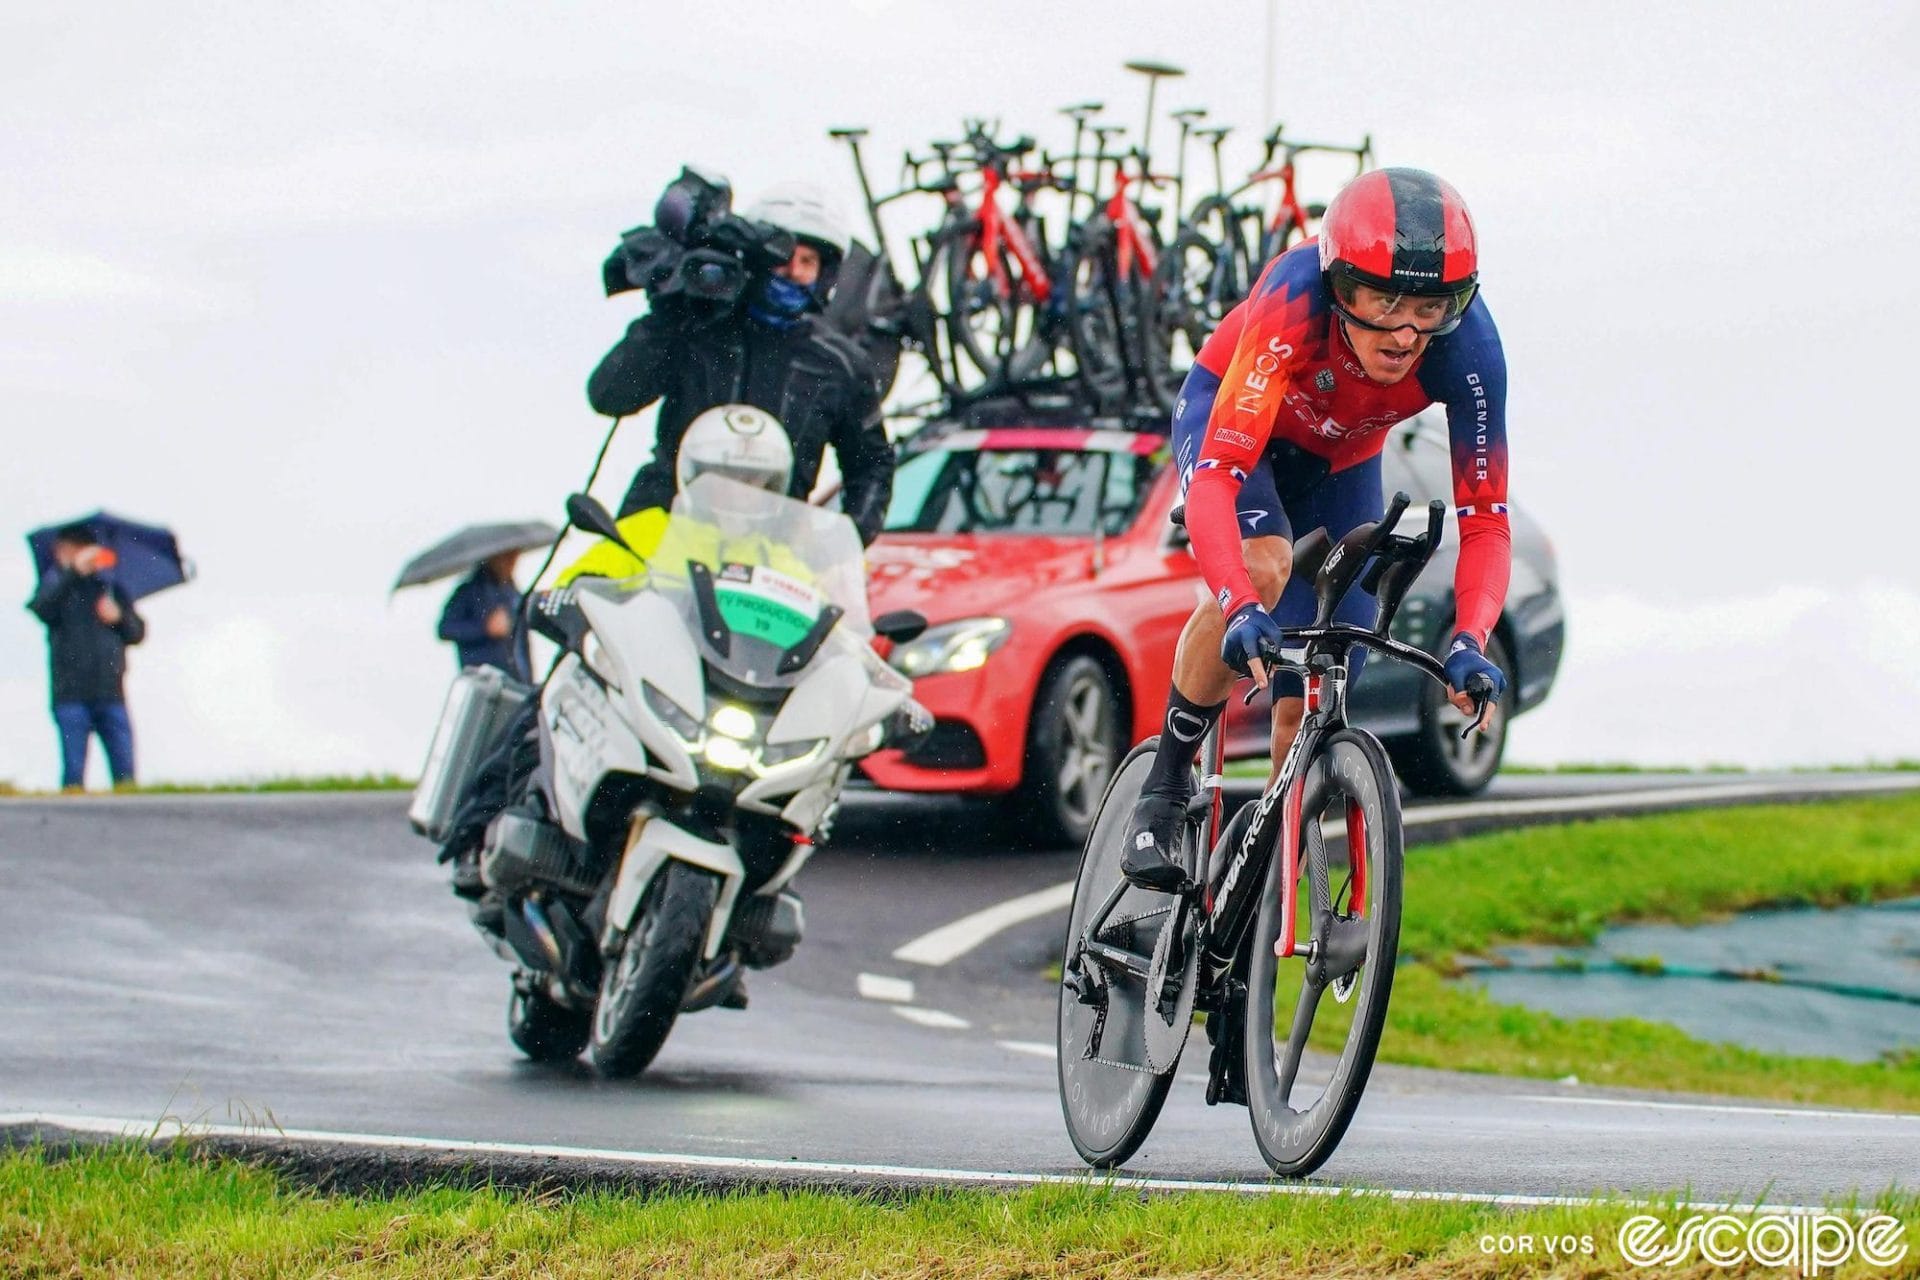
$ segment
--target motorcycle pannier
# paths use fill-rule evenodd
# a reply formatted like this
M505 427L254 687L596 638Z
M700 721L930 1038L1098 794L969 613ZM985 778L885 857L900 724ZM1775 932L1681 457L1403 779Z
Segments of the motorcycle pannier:
M434 841L444 840L460 800L485 757L495 748L506 728L530 695L531 689L491 666L473 666L465 669L453 680L408 814L412 827Z

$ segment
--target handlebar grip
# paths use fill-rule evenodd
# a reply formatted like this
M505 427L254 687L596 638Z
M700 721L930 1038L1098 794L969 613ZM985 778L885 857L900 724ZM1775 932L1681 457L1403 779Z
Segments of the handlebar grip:
M1429 551L1437 549L1443 536L1446 503L1438 498L1429 503L1428 513L1429 517L1427 534Z
M1497 697L1492 678L1483 672L1470 676L1465 692L1477 700L1496 701Z

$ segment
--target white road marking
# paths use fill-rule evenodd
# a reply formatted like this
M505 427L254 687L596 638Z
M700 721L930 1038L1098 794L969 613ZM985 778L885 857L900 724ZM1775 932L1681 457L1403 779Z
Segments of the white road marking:
M905 1181L1023 1186L1042 1185L1114 1186L1142 1190L1314 1196L1377 1196L1399 1201L1433 1201L1522 1207L1583 1206L1596 1204L1665 1205L1667 1201L1356 1187L1286 1181L1238 1182L1134 1177L1118 1172L1052 1173L976 1170L666 1153L388 1135L204 1124L177 1126L119 1118L27 1113L0 1114L0 1126L44 1125L131 1139L170 1138L177 1133L200 1137L253 1139L282 1146L339 1145L454 1154L506 1156L545 1160L581 1160L644 1167L720 1169L790 1178L795 1174L895 1178ZM1682 1202L1678 1207L1687 1211L1826 1213L1832 1210L1812 1206L1747 1203Z
M967 1020L943 1011L904 1005L892 1005L892 1011L903 1018L918 1025L938 1029L965 1030L971 1025Z
M862 972L857 977L857 991L862 998L901 1004L910 1003L914 997L914 983L910 980Z
M1011 899L970 914L912 940L892 953L895 960L932 966L945 965L970 951L997 933L1030 919L1068 908L1072 900L1073 883L1069 881Z
M1057 1059L1057 1049L1055 1044L1029 1041L1007 1040L995 1041L1000 1047L1015 1052L1053 1060Z
M1572 1096L1519 1094L1512 1097L1515 1101L1696 1112L1719 1113L1748 1117L1765 1116L1806 1119L1866 1121L1874 1123L1885 1121L1920 1121L1920 1113L1831 1110L1753 1105L1696 1103Z
M1644 808L1714 799L1755 799L1770 796L1900 790L1920 787L1920 779L1890 775L1884 778L1823 780L1813 779L1803 783L1749 783L1654 789L1598 795L1424 806L1403 811L1404 826L1422 826L1473 818L1558 813L1572 814ZM947 965L1011 926L1070 907L1074 885L1070 880L999 903L960 918L909 941L892 953L896 960L932 966ZM1337 820L1326 829L1331 837L1344 832L1344 822Z

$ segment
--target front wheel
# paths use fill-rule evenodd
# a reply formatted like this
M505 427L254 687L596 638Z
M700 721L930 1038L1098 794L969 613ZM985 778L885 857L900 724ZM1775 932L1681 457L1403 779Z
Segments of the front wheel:
M601 1076L626 1079L642 1072L658 1053L670 1031L702 955L720 884L716 876L682 862L667 860L651 881L636 912L634 924L618 955L607 958L592 1029L590 1057Z
M1366 732L1349 728L1331 734L1308 761L1302 786L1300 879L1292 919L1285 916L1285 850L1275 849L1249 945L1244 1064L1252 1126L1262 1156L1278 1175L1305 1178L1329 1159L1349 1126L1368 1080L1385 1022L1392 986L1401 912L1403 836L1397 790L1384 749ZM1276 943L1289 931L1296 941L1293 957L1276 957Z

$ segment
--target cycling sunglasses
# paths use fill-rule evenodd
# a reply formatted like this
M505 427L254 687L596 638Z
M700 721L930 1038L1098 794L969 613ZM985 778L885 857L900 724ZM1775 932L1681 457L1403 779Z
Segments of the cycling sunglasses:
M1368 287L1366 303L1360 303L1359 288L1336 287L1332 290L1334 307L1344 319L1364 329L1379 332L1410 330L1421 336L1440 336L1450 333L1458 327L1477 292L1477 285L1469 285L1463 289L1440 295L1388 294Z

